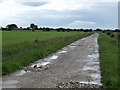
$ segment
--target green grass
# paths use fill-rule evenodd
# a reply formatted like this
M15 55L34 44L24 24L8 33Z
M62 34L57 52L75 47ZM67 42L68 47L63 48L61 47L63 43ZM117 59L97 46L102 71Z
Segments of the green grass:
M70 35L74 35L78 32L71 33L65 32L51 32L53 33L49 32L42 32L38 31L34 32L30 31L3 31L2 34L3 40L2 38L3 44L3 46L7 45L16 44L14 43L19 43L27 41L35 41L33 40L38 39L40 41L54 38L67 35L67 36Z
M117 38L117 34L113 34L116 35L115 37L109 37L111 36L104 34L106 33L100 33L99 41L100 47L100 56L101 70L102 78L102 82L108 89L109 90L111 88L118 88L118 81L119 83L118 79L119 75L118 77L118 44L117 40L118 40Z
M76 40L81 38L90 34L91 33L77 32L19 32L13 31L11 32L3 32L3 37L2 58L2 75L10 74L11 73L37 60L45 57L52 53L56 52L56 51L65 46ZM34 41L37 37L38 43L34 42Z

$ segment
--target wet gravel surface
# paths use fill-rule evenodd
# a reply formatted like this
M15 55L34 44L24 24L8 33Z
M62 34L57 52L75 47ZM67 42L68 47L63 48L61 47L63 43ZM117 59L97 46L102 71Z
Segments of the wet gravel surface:
M64 83L60 83L55 86L58 88L85 88L93 90L104 90L105 86L104 88L103 85L93 84L89 83L85 83L77 82L71 80L70 82Z
M13 88L97 88L97 90L102 90L103 87L101 83L100 69L99 64L99 52L98 50L99 48L97 40L99 35L95 33L95 34L77 41L63 48L57 52L51 55L46 58L39 60L34 63L30 64L29 66L25 67L20 71L14 73L8 76L4 76L2 79L3 83L3 88L8 88L6 87Z

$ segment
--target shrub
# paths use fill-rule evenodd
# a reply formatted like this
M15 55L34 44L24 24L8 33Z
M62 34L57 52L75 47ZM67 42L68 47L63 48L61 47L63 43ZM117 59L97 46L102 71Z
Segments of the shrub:
M110 35L111 35L111 32L108 32L105 34Z
M104 33L105 33L105 31L101 31Z
M111 36L112 37L114 37L113 33Z

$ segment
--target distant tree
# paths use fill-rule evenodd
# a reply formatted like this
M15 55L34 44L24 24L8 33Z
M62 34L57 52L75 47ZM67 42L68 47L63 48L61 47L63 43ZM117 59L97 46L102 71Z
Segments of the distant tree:
M61 27L60 29L59 27L60 31L65 32L65 29Z
M55 29L59 32L62 30L59 28Z
M115 29L114 31L116 32L120 32L120 29Z
M35 25L35 29L38 30L38 25Z
M41 28L40 26L39 30L43 30L42 26Z
M32 23L31 22L30 27L32 30L33 31L35 31L36 25Z
M77 29L73 29L73 31L77 31Z
M88 30L91 32L94 30L90 29Z
M10 24L5 27L9 30L13 30L18 29L17 25L15 24Z
M114 34L112 34L111 37L114 37Z
M20 27L20 31L21 30L24 28Z
M110 35L111 35L111 32L110 31L105 34Z
M98 28L94 31L101 31L103 30Z
M70 32L70 29L68 27L67 31Z
M105 30L101 31L104 33L105 33Z
M27 30L30 30L30 27L27 27Z
M2 27L1 29L4 31L7 31L9 29L5 28Z
M31 23L30 26L31 29L35 29L35 24Z
M50 31L50 27L49 29L48 27L44 30L49 31Z

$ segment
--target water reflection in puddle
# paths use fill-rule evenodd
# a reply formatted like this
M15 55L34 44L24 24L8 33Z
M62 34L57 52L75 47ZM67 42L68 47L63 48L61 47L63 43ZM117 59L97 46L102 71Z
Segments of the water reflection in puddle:
M81 81L80 83L90 84L94 84L103 85L101 83L92 81L90 82L85 81Z
M2 81L2 88L16 88L16 84L20 81L14 80L8 80L6 81Z
M24 70L22 70L18 72L14 75L18 76L22 75L28 72Z
M57 52L61 54L62 53L66 53L68 51L59 51L61 52Z
M50 63L51 62L43 62L39 63L31 65L32 68L36 66L37 67L45 66L46 65Z
M41 65L44 66L50 63L51 62L42 62Z
M86 66L82 69L86 71L89 70L95 71L99 70L99 67L97 66L92 67Z
M57 59L59 57L55 55L54 55L50 58L53 59Z
M88 55L88 57L93 58L98 58L99 56L99 54L97 52L96 54Z
M91 74L91 76L93 80L92 82L99 83L100 84L101 83L100 79L101 81L101 77L100 74L93 73L95 74Z
M88 61L87 66L92 66L101 64L98 62L89 62Z
M70 48L75 48L77 46L73 45L70 45Z

